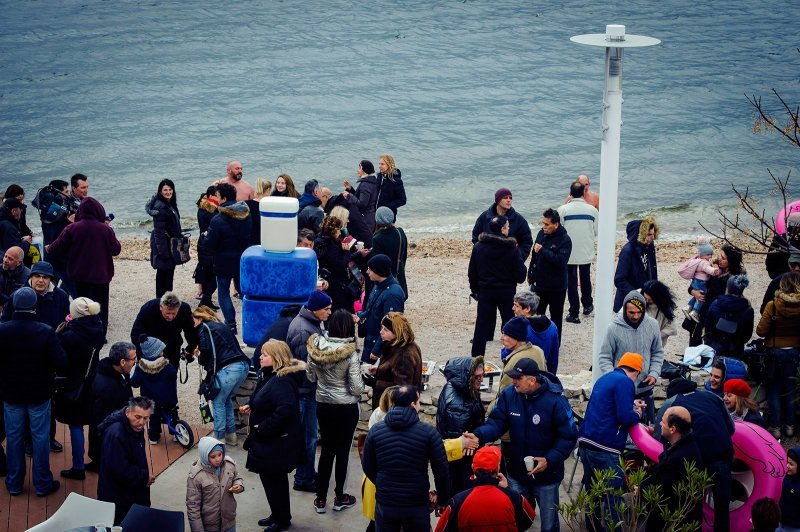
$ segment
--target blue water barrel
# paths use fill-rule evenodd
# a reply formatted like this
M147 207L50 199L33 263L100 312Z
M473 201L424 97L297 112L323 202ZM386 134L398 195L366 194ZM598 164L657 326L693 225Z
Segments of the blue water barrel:
M300 303L300 301L290 300L270 300L255 298L251 296L245 295L242 301L242 337L245 343L251 347L257 345L261 338L270 326L278 319L280 311L287 305L291 304ZM253 356L259 356L258 353Z
M278 300L306 300L309 295L316 287L317 273L317 258L313 250L306 248L295 248L291 253L266 252L259 246L251 246L243 253L240 263L240 286L243 294L255 297Z

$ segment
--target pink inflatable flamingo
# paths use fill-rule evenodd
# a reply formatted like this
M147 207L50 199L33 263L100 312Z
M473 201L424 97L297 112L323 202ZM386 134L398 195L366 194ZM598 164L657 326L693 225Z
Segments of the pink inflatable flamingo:
M780 210L775 220L775 228L777 233L781 235L786 234L786 221L789 215L795 212L800 212L800 199L789 204L784 208Z
M736 421L734 433L732 437L735 461L732 476L734 484L739 483L743 489L744 497L730 502L730 518L731 530L747 530L751 529L750 518L752 505L760 498L767 497L780 500L782 481L786 473L786 452L776 440L764 429L751 423ZM640 450L651 460L658 461L658 456L663 450L663 445L652 437L643 425L639 424L629 430L630 437ZM709 493L704 502L703 515L703 531L713 531L713 502Z

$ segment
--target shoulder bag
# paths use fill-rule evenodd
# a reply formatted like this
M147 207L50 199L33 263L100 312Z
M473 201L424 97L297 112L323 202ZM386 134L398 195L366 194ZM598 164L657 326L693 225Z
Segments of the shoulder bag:
M184 233L178 237L169 237L170 250L173 260L176 265L184 264L190 260L190 236L188 233Z
M213 371L207 374L205 378L200 384L198 390L198 394L203 396L208 401L212 401L218 396L222 386L221 380L219 378L216 371L216 363L217 357L212 332L207 323L202 323L203 327L205 327L209 335L209 341L211 341L213 362Z
M77 384L68 377L56 376L54 382L54 394L59 398L68 402L76 402L80 397L87 379L90 372L95 353L98 349L94 349L92 353L84 376Z

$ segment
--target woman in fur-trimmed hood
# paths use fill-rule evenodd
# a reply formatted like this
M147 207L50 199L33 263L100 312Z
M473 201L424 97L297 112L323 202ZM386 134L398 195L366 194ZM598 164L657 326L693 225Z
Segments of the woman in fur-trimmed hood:
M620 252L617 267L614 278L614 283L617 289L613 309L616 313L622 306L622 301L630 291L641 289L645 282L658 279L656 256L654 242L661 232L654 216L647 215L640 220L633 220L628 223L626 229L628 241Z
M361 357L356 351L355 336L355 326L352 313L340 308L327 320L328 336L313 334L307 342L308 360L306 375L309 381L317 383L316 395L317 416L322 440L317 479L317 492L314 504L317 513L324 513L334 458L336 462L334 510L342 510L355 504L355 497L344 492L350 449L359 416L359 400L365 388L360 369Z

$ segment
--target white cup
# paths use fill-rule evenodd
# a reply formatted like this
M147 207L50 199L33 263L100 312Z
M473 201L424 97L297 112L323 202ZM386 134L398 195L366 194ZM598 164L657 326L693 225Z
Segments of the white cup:
M106 524L102 523L100 523L95 525L95 531L98 532L107 532L108 528Z
M528 472L532 471L534 467L534 457L532 456L525 456L524 459L525 466Z
M123 532L123 527L119 526L115 526L111 527L111 532Z

